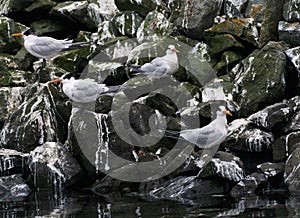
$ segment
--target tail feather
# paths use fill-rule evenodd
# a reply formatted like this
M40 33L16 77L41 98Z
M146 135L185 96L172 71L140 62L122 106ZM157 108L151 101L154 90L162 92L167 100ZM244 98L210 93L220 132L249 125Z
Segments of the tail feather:
M91 46L91 42L75 42L77 43L73 43L68 47L63 49L62 51L66 51L78 49L87 47Z
M101 95L108 95L113 96L120 90L121 86L122 85L118 85L116 86L112 86L108 87L108 90L104 92L101 93Z
M126 64L126 67L132 70L132 71L139 72L144 72L140 69L141 67L141 65L134 65Z

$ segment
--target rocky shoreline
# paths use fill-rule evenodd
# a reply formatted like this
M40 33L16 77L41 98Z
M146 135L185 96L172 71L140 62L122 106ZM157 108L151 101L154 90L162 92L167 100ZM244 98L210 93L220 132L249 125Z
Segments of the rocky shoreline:
M218 0L214 1L158 0L93 0L83 1L29 0L17 1L8 0L0 2L0 90L1 170L0 185L8 198L14 199L28 195L30 189L48 188L53 186L53 181L59 181L60 187L75 187L90 186L93 191L102 195L108 195L111 191L136 192L154 199L168 199L201 205L204 196L218 195L222 194L237 199L248 196L278 193L298 194L300 185L299 172L300 134L300 103L299 60L300 48L299 25L300 1L282 0L276 2L260 0ZM163 137L150 147L141 149L132 139L124 140L116 129L132 129L140 136L148 135L156 137L151 128L151 120L159 124L164 119L168 129L180 130L182 119L204 126L209 123L214 115L213 107L225 103L234 116L229 118L228 137L203 165L202 160L206 151L195 149L178 169L158 179L149 178L139 182L131 183L106 176L103 171L107 170L114 175L121 175L131 167L130 163L160 160L174 148L176 140ZM11 34L23 31L29 27L33 27L41 35L93 42L90 48L63 53L43 70L38 70L39 62L24 49L22 39L12 38ZM69 100L61 91L61 87L47 82L68 72L73 72L79 78L92 78L100 83L125 86L126 101L120 96L102 96L93 104L79 105ZM180 68L171 78L156 78L133 77L125 67L125 63L141 64L150 61L153 57L163 55L167 44L174 44L180 52L178 56ZM129 120L115 127L116 119L128 107ZM110 151L125 160L117 164L107 162L111 156ZM182 148L192 146L183 141L180 156L188 152ZM85 152L86 146L91 157L92 163ZM127 176L136 177L138 173Z

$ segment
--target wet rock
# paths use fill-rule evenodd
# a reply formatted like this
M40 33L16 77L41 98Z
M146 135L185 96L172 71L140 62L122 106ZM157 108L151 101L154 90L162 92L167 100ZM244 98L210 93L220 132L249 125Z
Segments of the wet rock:
M214 66L214 70L216 71L218 76L229 74L227 73L237 64L242 60L242 57L240 53L231 51L225 51L222 55L219 62Z
M0 128L4 127L3 126L3 125L11 113L15 111L23 101L24 93L24 88L22 87L14 87L10 88L6 87L2 87L1 89L0 87L0 100L2 103L0 109L1 113L0 114Z
M131 10L136 12L140 14L141 16L146 17L147 14L155 9L158 5L158 1L150 0L134 0L130 1L126 0L115 0L115 3L119 10L122 11L126 11Z
M231 111L235 111L233 107L231 106L235 103L233 103L232 92L233 86L228 76L225 76L213 79L210 83L206 84L202 89L202 102L206 102L218 100L226 102Z
M245 117L267 106L277 102L283 99L286 85L285 82L287 60L284 52L287 48L287 45L281 42L269 42L263 49L255 51L230 71L234 79L233 99L238 103L241 108L239 112L240 116Z
M228 136L225 141L224 144L225 147L234 150L242 151L257 152L270 151L272 142L274 141L274 137L272 133L273 132L267 132L262 130L258 128L255 128L251 122L246 119L236 119L229 124L228 129Z
M224 3L224 12L226 16L226 17L230 18L231 17L243 17L243 15L247 5L247 3L249 4L247 0L241 0L237 1L233 0L225 0Z
M27 163L29 154L16 151L17 150L4 149L0 149L0 175L3 176L7 176L15 174L23 174L24 179L29 174L29 170L27 165L24 164Z
M282 15L285 21L290 22L290 23L300 21L300 11L299 13L300 2L297 0L286 0L284 4L283 13Z
M262 0L249 0L247 6L245 13L245 17L252 18L254 19L256 23L258 23L262 22L266 6L266 1Z
M13 176L0 177L0 199L3 201L16 201L16 199L23 198L24 198L29 195L30 189L28 185L25 182L20 175L11 175Z
M27 90L26 101L16 110L11 114L9 116L5 123L1 132L1 144L6 148L10 148L25 152L28 152L37 146L42 144L48 141L58 141L59 138L63 138L64 133L63 126L64 125L60 125L59 121L57 120L53 95L56 90L51 90L51 88L45 85L39 86L36 84Z
M111 21L105 21L100 24L99 24L97 32L98 33L92 34L92 40L96 43L100 45L102 45L114 39L115 39L118 34L118 33L113 24Z
M217 35L211 38L209 43L210 47L209 51L212 56L215 55L216 55L225 51L232 48L233 49L244 49L244 46L239 42L235 39L235 37L229 34L220 35Z
M300 127L300 100L299 96L297 96L289 100L289 102L292 106L293 104L293 109L294 113L290 119L286 124L284 127L284 132L286 132L299 131Z
M31 27L35 30L37 35L41 36L42 35L46 36L59 35L60 31L63 31L64 29L64 27L60 24L57 22L47 19L40 19L31 23L30 26Z
M260 111L256 113L255 113L248 117L248 120L253 123L259 127L262 127L269 131L272 131L279 134L282 133L284 124L289 120L291 116L294 112L293 109L293 105L289 104L289 102L285 101L281 103L277 103L267 107Z
M50 14L52 15L70 22L87 26L89 28L93 29L97 28L97 25L92 21L88 15L88 11L87 10L89 3L86 1L78 1L72 2L74 1L66 1L68 2L63 2L58 4L54 7L51 9Z
M9 0L3 0L5 1L1 1L0 6L0 14L7 15L11 13L17 12L25 8L31 4L33 2L30 0L19 1Z
M127 11L120 14L114 16L113 21L112 21L116 29L118 30L119 34L133 37L134 36L135 36L138 29L141 25L143 21L143 19L135 12Z
M207 0L201 1L194 0L190 1L185 1L181 2L178 16L175 17L173 22L178 28L181 31L187 36L192 38L201 39L203 36L203 31L209 27L213 25L214 18L216 17L222 6L222 1L219 0L215 1L211 1Z
M58 182L61 186L65 186L71 184L75 182L75 177L79 175L81 168L77 161L73 158L71 154L62 144L54 142L47 142L42 145L36 148L30 152L30 161L29 166L32 172L33 177L31 180L35 186L40 188L44 187L50 187ZM51 184L51 179L53 179L53 184Z
M3 16L0 16L0 53L3 53L14 54L21 48L21 44L22 40L20 37L11 37L11 34L16 33L22 32L22 31L27 28L25 26L15 22L11 19Z
M199 175L202 178L208 178L212 176L217 176L234 182L238 182L242 179L244 178L243 164L238 157L226 152L223 152L219 151L208 164L204 166Z
M57 3L55 1L49 0L37 0L23 10L29 13L39 13L46 12L48 13L50 9L56 5Z
M300 186L299 175L300 171L299 170L299 165L300 159L299 161L300 153L300 148L298 148L294 150L288 158L286 162L284 174L284 181L287 186L289 190L292 194L295 193L295 194L299 193L299 184Z
M300 44L300 24L296 22L297 23L291 23L284 21L280 21L278 25L278 34L279 40L283 41L291 45L291 47L299 46Z
M266 45L269 41L277 41L278 39L278 22L282 20L282 11L285 0L279 0L275 2L273 1L266 1L266 7L264 16L262 24L260 30L259 47L261 48Z
M111 20L118 12L118 8L116 6L114 1L106 0L90 0L89 3L87 10L88 14L90 18L94 23L97 26L101 25L102 22Z
M268 163L264 163L257 166L258 170L269 178L271 178L277 176L279 174L283 174L285 166L285 163L281 162L282 163L274 163L266 162Z
M200 180L193 176L189 177L178 177L174 178L155 186L149 191L148 195L155 199L161 199L176 200L188 204L195 204L200 205L204 207L205 206L213 205L219 201L218 198L210 197L213 195L222 194L225 192L225 188L217 181L213 180Z
M265 187L267 183L267 176L261 173L259 173L255 172L247 176L234 186L230 192L230 196L231 196L234 198L239 198L251 195L255 195L258 189L262 188L260 187Z
M169 36L172 30L171 25L171 24L164 14L161 13L156 11L153 11L148 14L138 29L136 34L139 42L149 41L152 42L158 40L163 37L168 36Z
M292 48L285 51L285 53L289 59L290 60L297 71L298 75L296 76L300 77L300 65L299 61L300 51L300 47L298 46L293 48Z
M211 38L217 35L226 33L239 38L248 43L254 46L258 46L258 32L257 28L253 19L249 18L228 18L230 19L224 21L209 28L204 31L204 36L207 41L211 41Z

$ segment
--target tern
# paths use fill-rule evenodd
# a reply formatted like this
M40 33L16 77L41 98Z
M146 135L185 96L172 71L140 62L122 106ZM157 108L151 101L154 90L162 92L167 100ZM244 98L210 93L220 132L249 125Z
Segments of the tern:
M227 128L227 122L226 115L228 115L232 116L232 114L227 110L226 110L224 106L219 106L219 110L216 113L217 115L215 119L209 124L201 128L183 130L179 132L174 131L166 130L166 136L168 137L175 138L174 134L180 133L179 139L183 139L192 143L196 145L197 147L202 148L210 148L216 145L219 145L226 139L228 131Z
M65 51L78 49L90 46L90 42L79 42L73 43L72 40L59 40L51 37L43 36L36 36L33 29L28 29L20 33L15 33L10 36L22 36L24 40L24 46L26 49L30 54L43 60L42 69L46 64L46 60L50 60L54 58L60 54L60 53Z
M68 78L69 74L66 74L61 77L57 79L51 80L50 83L54 83L57 82L62 83L62 89L66 96L67 96L72 100L75 102L86 103L96 101L96 100L99 96L107 94L107 95L111 95L113 93L117 92L120 88L120 86L106 86L105 84L101 84L97 83L94 79L87 78L83 79L77 79L77 81L74 77Z
M161 57L157 57L150 62L140 66L141 65L130 65L128 64L126 65L134 71L139 72L136 74L146 74L154 76L160 76L168 74L172 74L178 71L179 67L177 54L178 50L176 49L174 45L169 45L166 51L166 55Z

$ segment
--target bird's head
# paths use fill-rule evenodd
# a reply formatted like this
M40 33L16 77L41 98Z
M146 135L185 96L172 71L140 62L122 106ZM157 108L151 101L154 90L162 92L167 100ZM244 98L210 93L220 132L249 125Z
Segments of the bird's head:
M167 48L167 54L170 54L179 52L174 45L169 45Z
M15 33L10 36L24 36L35 35L35 32L33 28L30 28L26 30L21 33Z
M226 106L219 106L219 109L217 113L218 115L221 114L219 115L223 115L226 114L224 115L234 116L229 112L231 111L229 111L224 107Z

